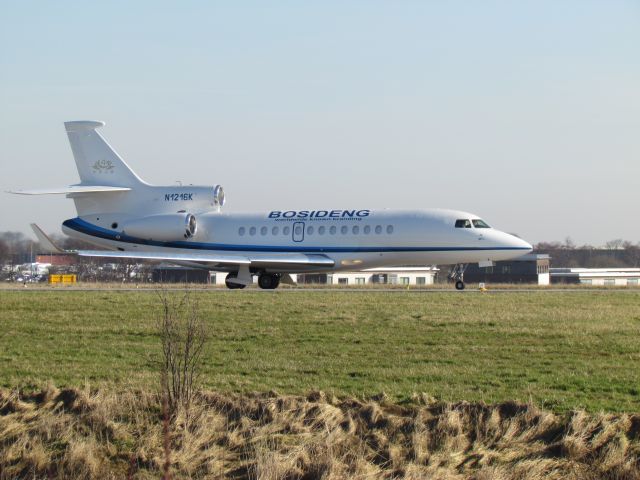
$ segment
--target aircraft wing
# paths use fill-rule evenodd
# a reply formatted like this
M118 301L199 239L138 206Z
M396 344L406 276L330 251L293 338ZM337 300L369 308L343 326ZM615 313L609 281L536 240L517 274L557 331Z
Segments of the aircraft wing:
M172 252L88 250L66 251L57 246L36 224L31 224L40 244L48 252L64 252L86 257L95 257L121 259L132 259L174 263L182 265L193 265L205 268L215 269L216 266L238 266L270 268L275 269L281 268L283 269L299 267L332 267L335 263L332 259L322 254L284 253L234 253L230 254L207 252L196 252L190 253Z
M209 268L217 266L242 265L269 268L289 268L299 266L332 267L336 262L322 254L283 253L279 254L255 254L245 253L241 254L197 253L144 252L128 251L80 250L76 252L79 256L124 259L132 259L156 261L173 262L180 264L193 263Z

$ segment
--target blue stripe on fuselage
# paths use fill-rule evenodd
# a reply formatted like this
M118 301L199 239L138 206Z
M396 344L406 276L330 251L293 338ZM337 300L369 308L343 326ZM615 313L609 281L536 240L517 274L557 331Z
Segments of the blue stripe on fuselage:
M365 252L427 252L450 251L475 251L498 250L529 250L528 248L516 247L319 247L297 246L250 245L207 243L179 241L169 242L149 240L139 238L116 232L94 225L79 218L63 221L63 226L87 235L118 242L169 248L182 249L224 251L278 252L332 253Z

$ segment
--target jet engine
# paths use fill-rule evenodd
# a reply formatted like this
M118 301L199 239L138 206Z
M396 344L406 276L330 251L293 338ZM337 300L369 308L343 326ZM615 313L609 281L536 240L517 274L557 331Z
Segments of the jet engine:
M216 185L213 190L213 195L214 205L219 208L223 206L225 203L225 195L223 187L220 185Z
M197 221L195 215L188 213L177 213L173 214L165 214L153 215L128 221L123 224L123 234L148 240L165 241L178 241L193 238L197 233Z

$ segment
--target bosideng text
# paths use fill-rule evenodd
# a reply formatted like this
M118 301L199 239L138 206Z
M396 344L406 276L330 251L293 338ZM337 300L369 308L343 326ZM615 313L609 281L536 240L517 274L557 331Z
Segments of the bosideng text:
M295 211L289 210L291 211L271 211L267 217L272 219L287 218L310 218L308 219L317 218L359 218L368 217L370 214L370 210L315 210L309 211L307 210Z

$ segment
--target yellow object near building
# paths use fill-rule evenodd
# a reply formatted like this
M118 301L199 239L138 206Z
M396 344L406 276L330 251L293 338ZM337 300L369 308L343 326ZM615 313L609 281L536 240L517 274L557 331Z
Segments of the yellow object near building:
M77 278L76 274L56 274L52 275L49 275L48 284L73 284L77 282Z

